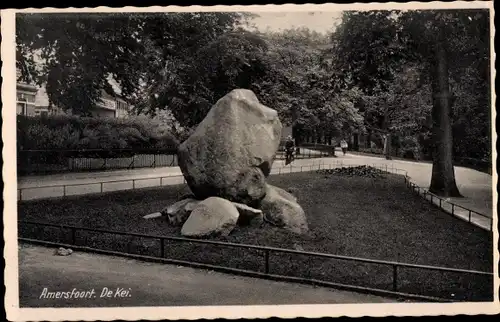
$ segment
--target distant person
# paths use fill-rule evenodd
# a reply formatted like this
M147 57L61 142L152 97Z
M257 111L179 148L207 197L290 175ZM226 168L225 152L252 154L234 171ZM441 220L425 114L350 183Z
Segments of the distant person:
M292 137L292 136L289 135L286 140L285 143L285 155L286 159L285 164L286 165L290 164L293 160L295 147L295 143Z
M348 145L347 141L343 139L340 143L343 154L344 155L345 155L347 151Z

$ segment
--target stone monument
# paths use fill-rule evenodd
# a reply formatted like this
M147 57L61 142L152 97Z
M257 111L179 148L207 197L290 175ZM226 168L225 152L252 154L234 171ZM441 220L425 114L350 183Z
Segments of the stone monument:
M272 167L273 161L280 144L282 125L275 110L260 103L252 91L244 89L235 89L222 98L212 107L207 115L191 135L178 147L178 159L180 168L193 195L163 209L160 214L167 217L170 224L182 227L181 234L190 237L205 237L230 234L236 225L248 225L260 227L265 222L301 234L308 231L307 219L304 212L294 196L284 190L265 183Z

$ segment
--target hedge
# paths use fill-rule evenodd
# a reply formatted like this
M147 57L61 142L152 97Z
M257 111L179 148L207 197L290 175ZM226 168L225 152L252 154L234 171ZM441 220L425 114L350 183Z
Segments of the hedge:
M35 117L17 116L17 136L18 150L72 150L95 149L155 149L176 148L179 142L173 133L171 125L145 117L135 117L123 119L82 117L63 115L56 115L44 117Z

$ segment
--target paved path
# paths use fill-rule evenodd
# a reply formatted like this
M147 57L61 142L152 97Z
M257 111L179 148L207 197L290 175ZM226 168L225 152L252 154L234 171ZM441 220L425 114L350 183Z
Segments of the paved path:
M154 263L150 263L115 257L75 252L69 256L54 256L54 249L21 244L19 251L19 290L21 307L76 307L151 306L248 305L312 304L359 303L393 303L397 300L376 296L319 287L237 276L199 269ZM47 298L48 292L70 292L74 289L79 292L88 291L87 298ZM100 295L106 294L105 288L111 292L109 297ZM115 297L117 289L123 289L123 293L118 292L119 297Z
M18 185L18 199L26 200L61 196L103 192L183 183L184 179L178 167L164 167L162 168L151 168L85 173L73 173L44 176L38 176L20 177ZM275 174L306 171L312 168L338 167L348 165L371 165L381 167L404 169L415 184L425 189L429 188L431 176L432 165L428 163L415 162L398 160L385 160L384 158L360 155L337 153L337 158L328 157L313 159L297 159L291 165L285 166L283 160L276 160L270 173ZM469 168L455 167L455 174L458 187L464 198L452 198L448 200L468 208L491 218L493 214L492 190L493 192L492 176ZM489 228L491 224L490 219L472 214L475 223L484 228ZM453 213L468 220L469 212L454 207ZM439 203L439 199L434 199L434 203ZM452 211L450 204L446 210ZM72 185L65 187L61 185Z

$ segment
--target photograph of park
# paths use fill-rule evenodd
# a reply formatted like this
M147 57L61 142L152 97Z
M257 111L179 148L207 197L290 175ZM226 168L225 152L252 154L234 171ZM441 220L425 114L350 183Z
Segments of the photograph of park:
M498 303L494 255L496 226L494 139L493 123L492 10L486 4L481 7L428 9L326 10L312 4L308 10L243 10L185 11L89 12L15 12L16 116L17 212L18 308L91 308L393 303Z

